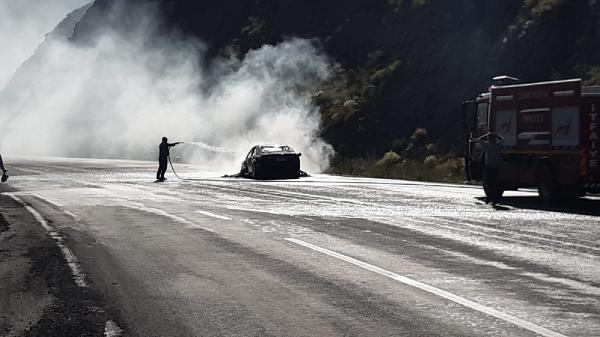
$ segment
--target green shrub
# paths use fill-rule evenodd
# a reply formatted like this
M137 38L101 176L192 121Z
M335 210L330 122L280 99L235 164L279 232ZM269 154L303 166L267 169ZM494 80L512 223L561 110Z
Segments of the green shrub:
M429 168L431 169L432 168L438 163L438 160L436 156L434 155L430 155L425 158L423 163Z
M378 166L382 166L388 168L399 163L400 160L400 156L396 153L392 151L388 151L390 152L385 153L382 159L378 160L376 164Z
M427 4L428 4L429 0L413 0L412 2L412 6L414 7L418 7L423 6Z
M587 70L587 71L584 76L584 85L600 85L600 67L598 66L594 66Z
M424 128L417 128L409 139L415 143L419 143L424 141L428 136L428 131Z

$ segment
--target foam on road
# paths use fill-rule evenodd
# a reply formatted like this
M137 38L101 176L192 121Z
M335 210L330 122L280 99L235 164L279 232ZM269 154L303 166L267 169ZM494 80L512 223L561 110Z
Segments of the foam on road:
M79 287L83 288L88 287L84 274L77 258L73 253L64 243L62 236L53 228L47 222L38 211L26 203L19 197L12 193L6 193L6 195L10 197L22 205L40 224L48 233L51 238L54 239L60 249L72 272L74 280Z
M483 305L438 288L429 285L378 267L336 252L293 238L286 238L286 240L324 254L349 263L362 268L392 279L399 282L422 290L472 309L489 315L498 318L545 337L566 337L565 335L558 333L517 317Z
M118 271L126 282L140 281L127 294L157 299L157 308L146 308L157 315L167 311L171 322L186 316L187 320L172 324L201 330L200 322L230 321L220 296L226 296L237 313L247 309L249 316L259 315L248 291L274 291L278 296L263 295L265 311L282 306L294 312L294 302L311 303L318 309L305 324L346 325L369 330L371 297L387 300L381 307L403 308L390 314L400 316L385 322L394 330L397 318L433 322L432 334L443 332L448 325L456 336L485 335L600 336L600 318L600 198L587 198L570 208L548 208L538 202L533 192L507 192L506 207L495 209L479 200L484 195L479 187L321 175L290 181L258 181L212 177L191 166L181 166L182 174L198 180L153 184L155 164L123 161L34 159L13 164L16 174L10 182L20 196L37 208L30 211L42 225L47 224L39 212L59 211L76 219L80 225L53 223L55 228L83 239L73 251L93 268L101 259L84 254L109 255L105 269L89 269L110 279L114 273L110 266L126 266L130 269ZM199 309L190 303L204 303L207 295L225 316L193 316ZM361 322L356 325L332 313L351 313ZM173 298L169 289L175 280L180 280L181 293ZM445 305L461 308L442 318ZM419 290L396 294L400 284ZM127 286L116 285L107 292L113 295ZM417 303L409 308L403 295L408 295ZM218 293L213 298L203 292L211 288ZM324 301L333 291L339 298ZM255 275L252 280L238 275ZM325 321L337 316L335 323ZM288 242L307 248L302 250Z

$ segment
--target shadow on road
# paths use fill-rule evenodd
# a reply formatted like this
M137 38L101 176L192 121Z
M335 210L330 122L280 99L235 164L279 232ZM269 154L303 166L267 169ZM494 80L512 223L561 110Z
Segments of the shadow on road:
M537 197L527 196L513 196L509 197L503 197L499 205L507 206L511 206L515 208L555 212L567 213L583 215L600 216L600 200L586 199L588 198L577 199L572 201L555 204L548 204ZM484 200L484 198L478 198L476 199Z

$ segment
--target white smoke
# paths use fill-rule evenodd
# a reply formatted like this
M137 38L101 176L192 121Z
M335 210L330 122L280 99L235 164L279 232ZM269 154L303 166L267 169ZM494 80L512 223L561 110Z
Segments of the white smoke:
M138 16L144 18L135 29L128 28L127 38L112 29L104 30L95 37L93 46L78 46L67 40L57 40L45 47L45 64L32 81L25 81L28 88L19 88L20 98L0 113L5 118L0 135L4 151L14 154L149 159L155 159L157 146L162 136L168 136L170 141L187 141L204 143L210 147L184 146L176 148L186 160L209 162L215 167L230 172L238 168L240 160L253 145L260 143L285 143L302 152L302 167L310 171L320 171L326 168L333 148L317 137L320 119L317 108L311 104L311 96L318 84L328 76L329 61L310 40L292 39L275 46L266 46L248 53L240 60L232 57L210 62L208 67L201 67L205 62L205 47L201 42L171 34L159 38L155 32L153 12ZM226 151L210 151L211 146Z
M17 68L33 53L35 49L44 39L44 35L54 28L59 21L64 18L65 14L76 8L80 7L89 2L89 0L0 0L0 90L3 88Z

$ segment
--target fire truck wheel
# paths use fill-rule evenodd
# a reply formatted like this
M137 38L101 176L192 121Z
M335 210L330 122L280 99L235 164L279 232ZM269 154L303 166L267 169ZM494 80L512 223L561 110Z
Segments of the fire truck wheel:
M497 187L495 191L491 191L491 189L484 185L484 192L488 200L498 200L502 197L505 190L501 187Z
M496 191L496 199L498 199L502 198L503 194L505 190L501 187L498 187Z
M557 183L552 170L548 165L543 165L539 170L537 175L538 185L538 193L541 199L547 202L553 202L559 200L560 194L559 187Z

